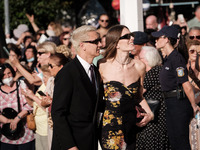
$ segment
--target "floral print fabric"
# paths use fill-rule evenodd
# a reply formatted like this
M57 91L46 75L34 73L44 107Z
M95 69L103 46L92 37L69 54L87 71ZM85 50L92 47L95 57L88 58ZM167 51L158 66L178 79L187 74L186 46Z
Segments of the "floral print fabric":
M103 116L102 135L102 149L111 150L122 150L126 149L126 144L124 139L123 128L121 108L121 101L124 100L129 100L134 101L134 99L137 94L139 89L138 82L132 84L128 86L126 86L121 83L117 81L112 81L104 83L104 98L106 105L105 111ZM141 99L136 98L140 101ZM133 108L134 110L134 105Z

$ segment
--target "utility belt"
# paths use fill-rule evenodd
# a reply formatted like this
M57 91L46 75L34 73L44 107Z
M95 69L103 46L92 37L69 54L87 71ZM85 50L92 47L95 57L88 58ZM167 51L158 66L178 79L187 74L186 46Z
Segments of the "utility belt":
M187 97L182 87L183 86L179 87L181 86L177 87L177 89L175 90L170 91L166 92L163 92L164 97L165 99L168 98L176 98L180 100L186 98Z

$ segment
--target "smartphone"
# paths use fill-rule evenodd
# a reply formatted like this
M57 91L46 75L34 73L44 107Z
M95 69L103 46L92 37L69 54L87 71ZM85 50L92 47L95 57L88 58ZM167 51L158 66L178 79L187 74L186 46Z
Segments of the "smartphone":
M178 17L178 18L182 24L183 22L184 24L185 20L183 14L179 14Z
M40 91L38 91L38 95L39 94L42 96L46 96L46 94L44 92Z
M10 54L6 47L4 46L3 45L3 49L8 56L10 56Z

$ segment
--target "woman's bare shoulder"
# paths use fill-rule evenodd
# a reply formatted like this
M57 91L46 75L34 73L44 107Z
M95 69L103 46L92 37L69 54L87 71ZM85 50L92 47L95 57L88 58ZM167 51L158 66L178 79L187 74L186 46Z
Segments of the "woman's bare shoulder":
M139 71L138 72L144 73L146 69L146 67L144 63L138 59L133 59L135 68Z
M106 59L104 58L98 61L99 68L102 67L100 68L104 67L103 68L109 65L109 63L110 65L112 61L110 59Z

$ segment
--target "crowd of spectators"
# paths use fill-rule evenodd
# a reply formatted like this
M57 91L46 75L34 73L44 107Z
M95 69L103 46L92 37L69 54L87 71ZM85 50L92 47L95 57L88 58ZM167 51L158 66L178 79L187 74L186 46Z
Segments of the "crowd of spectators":
M200 149L200 136L198 120L197 116L200 110L199 106L200 100L200 5L196 9L194 18L186 22L182 14L172 25L160 28L155 15L149 15L145 21L145 30L130 32L126 26L120 25L109 26L110 18L107 14L99 15L99 28L84 25L74 30L71 26L64 26L56 22L50 22L47 29L40 29L34 21L34 15L25 14L35 33L30 32L29 27L25 24L20 24L13 31L13 38L6 34L6 50L9 56L0 66L0 108L1 140L0 149L41 150L55 149L84 150L107 149L134 150L172 150L196 150ZM26 117L30 112L34 114L36 129L32 130L26 126ZM159 101L157 111L153 110L148 101L153 99ZM138 122L138 107L143 108L142 117ZM21 129L17 136L7 134L17 132L21 125ZM90 70L91 65L95 70ZM15 111L16 115L10 116Z

